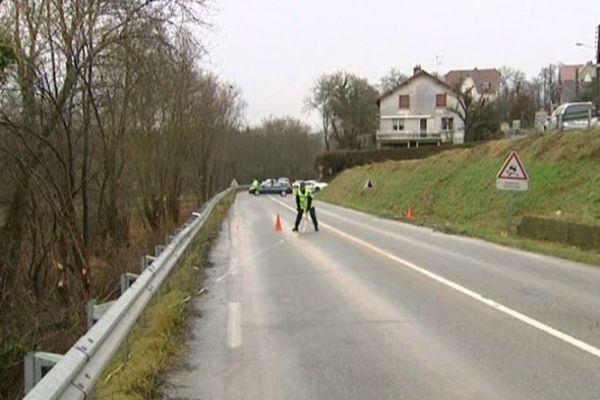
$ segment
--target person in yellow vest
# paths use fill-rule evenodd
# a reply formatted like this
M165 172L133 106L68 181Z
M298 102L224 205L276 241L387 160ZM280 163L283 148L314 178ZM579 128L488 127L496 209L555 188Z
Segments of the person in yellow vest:
M259 183L257 179L253 179L253 180L250 187L249 193L254 194L258 194L256 193L259 187Z
M311 191L306 187L304 182L301 182L299 188L296 193L297 215L293 232L297 232L300 223L304 214L309 213L311 217L315 230L315 231L319 231L315 208L312 204L313 197Z

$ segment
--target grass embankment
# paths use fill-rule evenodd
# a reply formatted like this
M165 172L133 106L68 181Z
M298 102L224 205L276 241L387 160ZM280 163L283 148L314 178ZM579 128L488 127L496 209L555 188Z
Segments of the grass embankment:
M415 223L453 232L474 236L503 244L592 264L600 265L600 251L583 251L570 246L525 239L516 236L516 226L525 214L600 226L600 131L586 133L572 133L530 137L518 140L507 140L488 142L472 148L447 151L423 160L390 162L362 166L345 171L335 178L323 195L323 200L370 213L394 219L403 219L408 207L412 207L416 213ZM530 190L526 193L499 192L495 186L496 174L512 150L518 151L530 176ZM514 199L514 217L511 225L507 227L507 209ZM369 192L362 189L367 177L373 181L374 189Z
M155 394L157 377L180 347L182 342L182 329L188 312L188 305L200 286L201 276L195 268L203 268L211 245L219 231L223 220L234 199L234 195L229 195L216 207L193 243L188 254L180 263L143 316L141 322L129 336L129 361L122 363L122 355L117 356L107 369L106 376L99 381L94 398L110 400L143 399L152 398Z

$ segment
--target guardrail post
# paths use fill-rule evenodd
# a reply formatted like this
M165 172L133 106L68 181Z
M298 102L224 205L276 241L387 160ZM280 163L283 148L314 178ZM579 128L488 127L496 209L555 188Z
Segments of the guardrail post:
M101 317L112 305L116 301L104 302L106 303L97 304L95 299L93 299L88 302L87 307L87 329L89 330Z
M96 303L96 299L92 299L87 303L86 307L87 317L87 330L89 330L94 324L96 322L94 318L94 314Z
M28 393L44 376L62 357L62 355L58 354L42 352L32 352L25 355L24 366L24 378L25 376L24 385L25 393Z
M558 129L561 133L563 130L563 116L559 114L558 116L557 114L557 119Z
M122 295L135 281L139 275L131 273L125 273L121 275L120 284L120 294Z
M166 247L165 245L156 245L155 248L155 257L158 257Z
M156 259L156 257L147 255L145 255L141 257L140 268L140 273L143 273L148 266L150 266L152 262Z

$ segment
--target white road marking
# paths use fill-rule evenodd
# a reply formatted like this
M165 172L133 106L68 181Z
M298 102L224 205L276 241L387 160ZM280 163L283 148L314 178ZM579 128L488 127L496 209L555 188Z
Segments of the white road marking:
M366 220L371 219L390 225L400 226L404 229L412 230L422 233L429 233L435 235L444 235L454 240L482 247L493 248L499 250L510 252L536 259L543 260L558 265L561 263L569 263L573 265L582 266L582 264L566 260L557 260L553 257L542 254L534 253L526 250L510 247L496 243L486 241L478 238L440 232L428 227L410 224L380 217L360 211L348 208L344 208L330 203L324 202L333 208L343 208L343 212L348 212ZM328 210L320 209L327 212Z
M545 333L561 340L566 343L586 352L600 359L600 349L578 339L570 335L549 326L535 319L484 296L457 283L443 277L371 244L363 240L339 230L328 224L320 222L320 225L343 237L372 251L409 268L456 291L465 295L479 302L495 309ZM294 212L295 210L279 200L270 197L273 201Z
M226 278L231 275L238 275L240 267L255 258L261 255L266 253L276 247L284 243L293 237L290 235L285 238L280 240L253 254L248 257L241 262L232 266L226 273L216 279L217 284Z
M239 303L228 303L228 346L233 349L240 347L242 343L241 315L241 308Z
M494 265L466 254L441 247L437 245L430 244L425 241L417 240L405 235L376 227L371 225L366 221L356 221L344 216L335 214L335 213L328 210L321 210L321 214L325 214L350 224L361 227L385 236L400 240L413 246L420 247L438 253L443 253L470 263L474 263L487 266L495 269Z

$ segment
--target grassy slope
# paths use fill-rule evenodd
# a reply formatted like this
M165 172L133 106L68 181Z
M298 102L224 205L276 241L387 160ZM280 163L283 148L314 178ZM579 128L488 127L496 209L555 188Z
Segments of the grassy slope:
M181 346L181 329L186 318L189 301L196 293L200 284L199 273L193 268L205 266L206 258L212 242L218 233L226 213L233 201L234 195L229 195L217 206L200 232L199 236L192 245L191 250L172 275L156 300L152 303L142 319L141 328L135 328L129 339L129 361L124 365L120 356L115 358L107 369L106 376L98 383L94 399L100 400L105 399L117 400L146 399L155 397L156 381L159 374L166 366L171 358Z
M536 215L600 226L600 131L591 133L561 134L491 142L469 149L449 151L424 160L381 163L359 167L344 172L337 177L323 195L324 200L386 217L398 219L402 218L408 207L412 207L416 215L416 223L484 238L492 241L590 263L600 265L600 253L581 251L572 247L516 238L514 233L522 215ZM530 192L516 194L498 191L495 187L495 177L504 160L512 150L516 150L523 160L530 177ZM513 196L515 204L515 217L507 232L507 209ZM361 189L367 177L373 181L375 189L367 194Z

